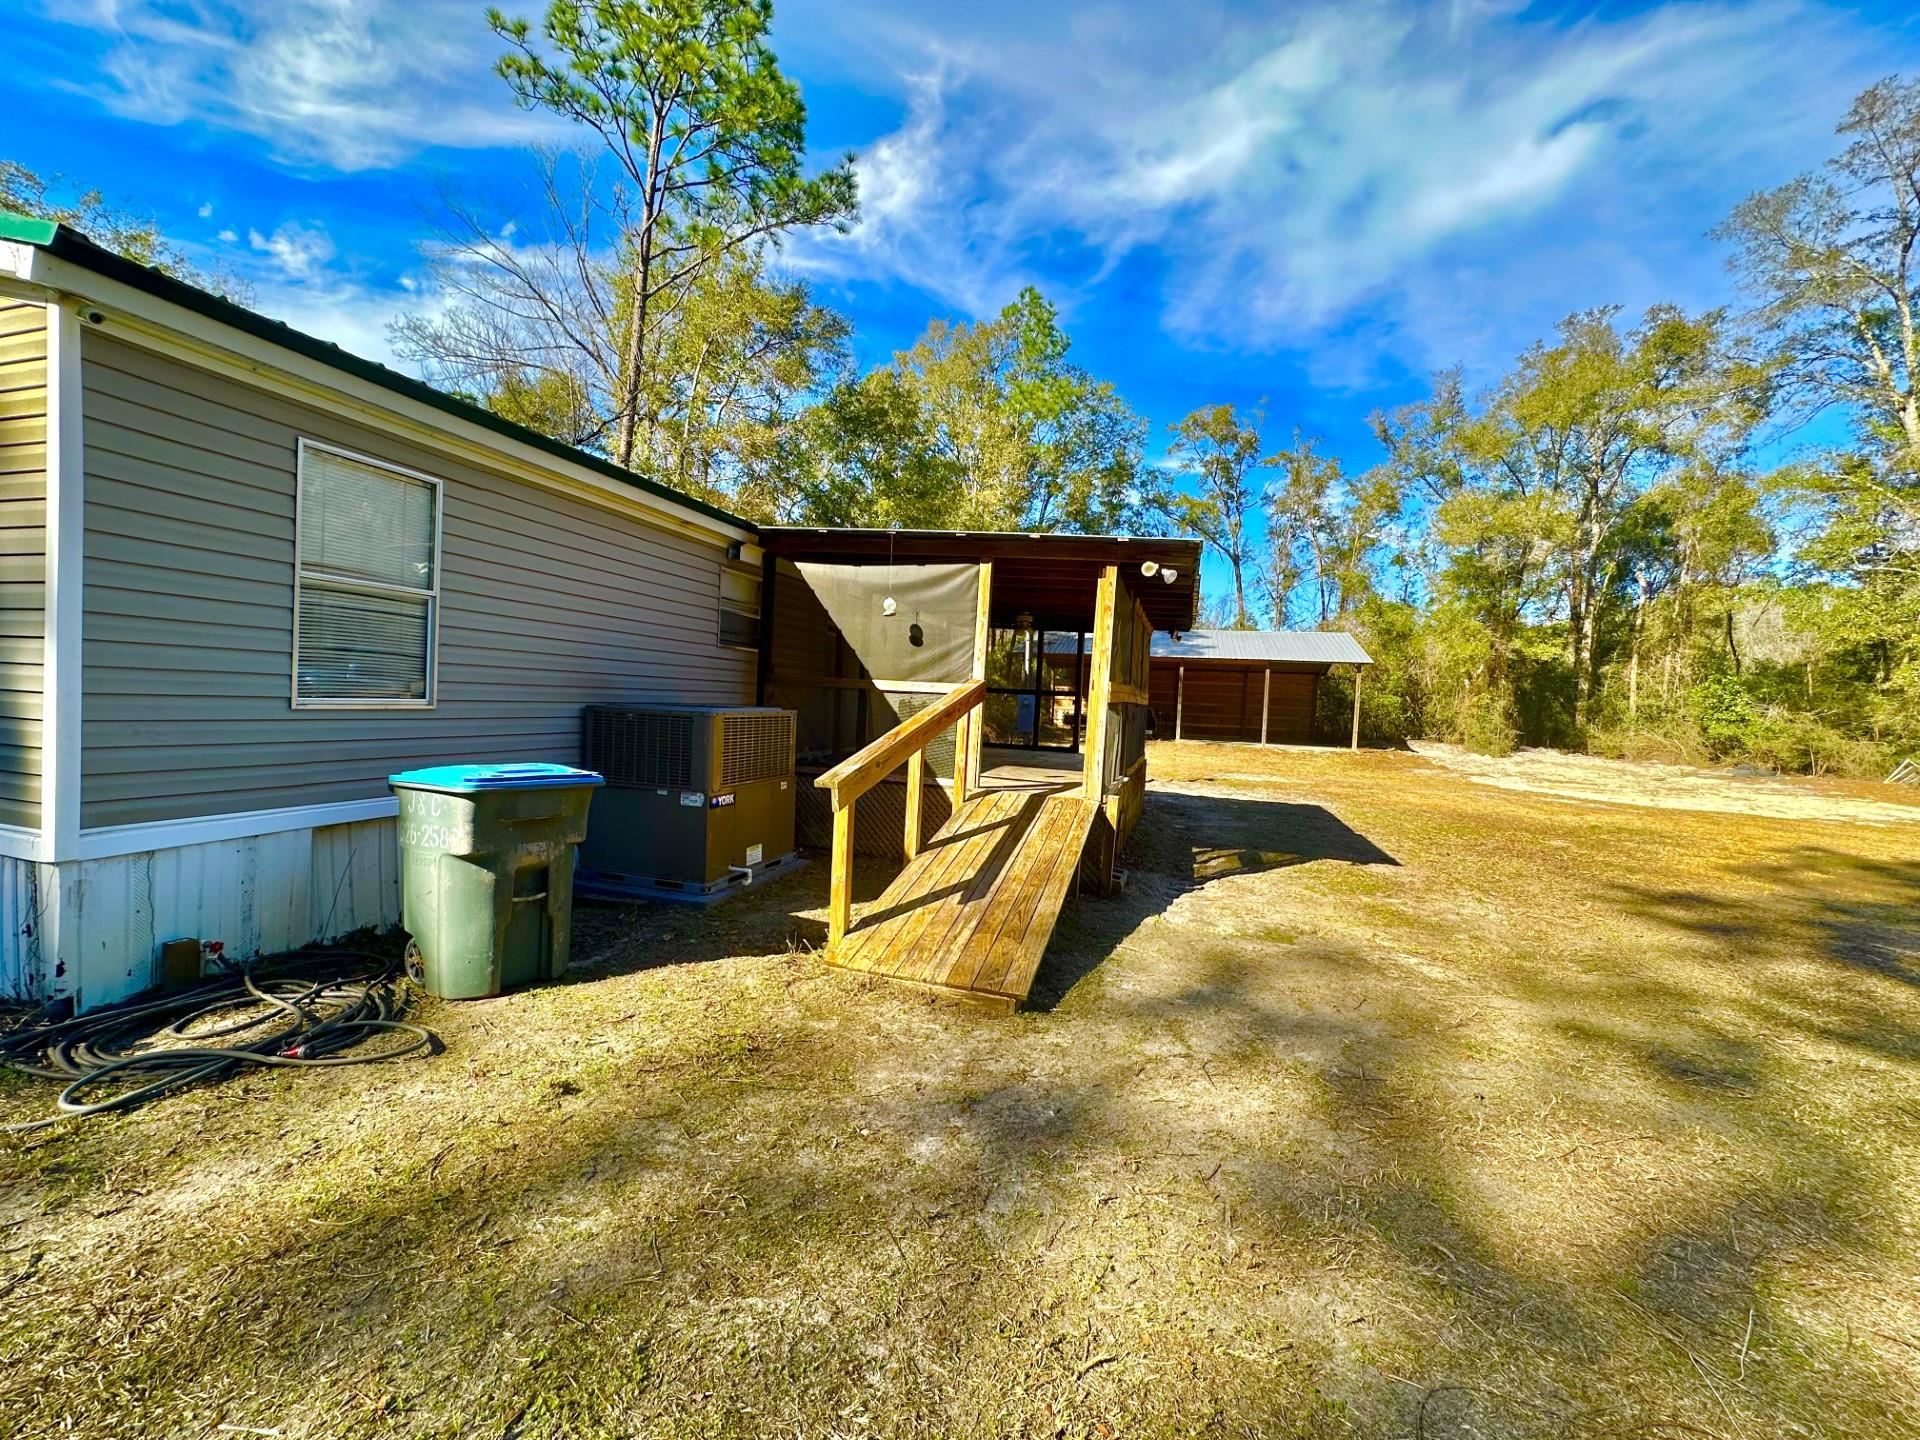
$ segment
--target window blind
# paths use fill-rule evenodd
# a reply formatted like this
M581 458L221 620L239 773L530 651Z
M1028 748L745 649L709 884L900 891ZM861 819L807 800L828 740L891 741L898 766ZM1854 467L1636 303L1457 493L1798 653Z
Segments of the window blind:
M302 446L297 521L300 553L296 606L295 700L315 703L428 704L432 700L433 610L437 595L437 484L312 446Z

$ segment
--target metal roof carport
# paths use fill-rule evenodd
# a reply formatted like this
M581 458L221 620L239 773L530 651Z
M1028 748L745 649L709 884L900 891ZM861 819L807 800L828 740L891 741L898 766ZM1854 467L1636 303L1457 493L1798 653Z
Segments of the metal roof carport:
M1337 663L1355 666L1354 710L1350 744L1357 749L1361 669L1373 662L1352 635L1338 631L1195 630L1179 635L1155 634L1151 648L1150 691L1157 735L1254 743L1311 743L1319 680Z

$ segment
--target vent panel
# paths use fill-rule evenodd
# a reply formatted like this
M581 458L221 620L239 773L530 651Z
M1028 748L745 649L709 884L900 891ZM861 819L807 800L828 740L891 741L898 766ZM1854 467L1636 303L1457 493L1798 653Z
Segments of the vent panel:
M721 719L721 787L726 788L792 775L793 770L795 716L790 712L770 713L726 714Z
M614 785L694 788L693 759L695 716L679 713L597 707L587 710L584 740L584 763Z

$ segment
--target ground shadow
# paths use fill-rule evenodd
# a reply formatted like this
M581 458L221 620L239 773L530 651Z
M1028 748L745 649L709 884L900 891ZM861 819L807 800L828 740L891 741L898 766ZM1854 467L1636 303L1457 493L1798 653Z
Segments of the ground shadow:
M1121 857L1123 893L1106 899L1081 897L1068 903L1036 979L1028 1007L1050 1011L1143 922L1166 909L1183 895L1220 880L1319 863L1397 867L1400 861L1321 805L1155 789L1148 792L1140 821Z

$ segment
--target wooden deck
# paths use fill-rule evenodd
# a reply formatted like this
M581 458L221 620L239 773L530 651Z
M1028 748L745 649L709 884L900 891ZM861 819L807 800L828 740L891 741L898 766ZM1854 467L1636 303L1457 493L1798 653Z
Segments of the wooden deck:
M971 796L875 901L856 914L855 923L827 958L835 966L939 989L978 1003L1011 1010L1025 1001L1079 864L1098 807L1084 799L1079 786L1023 777Z

